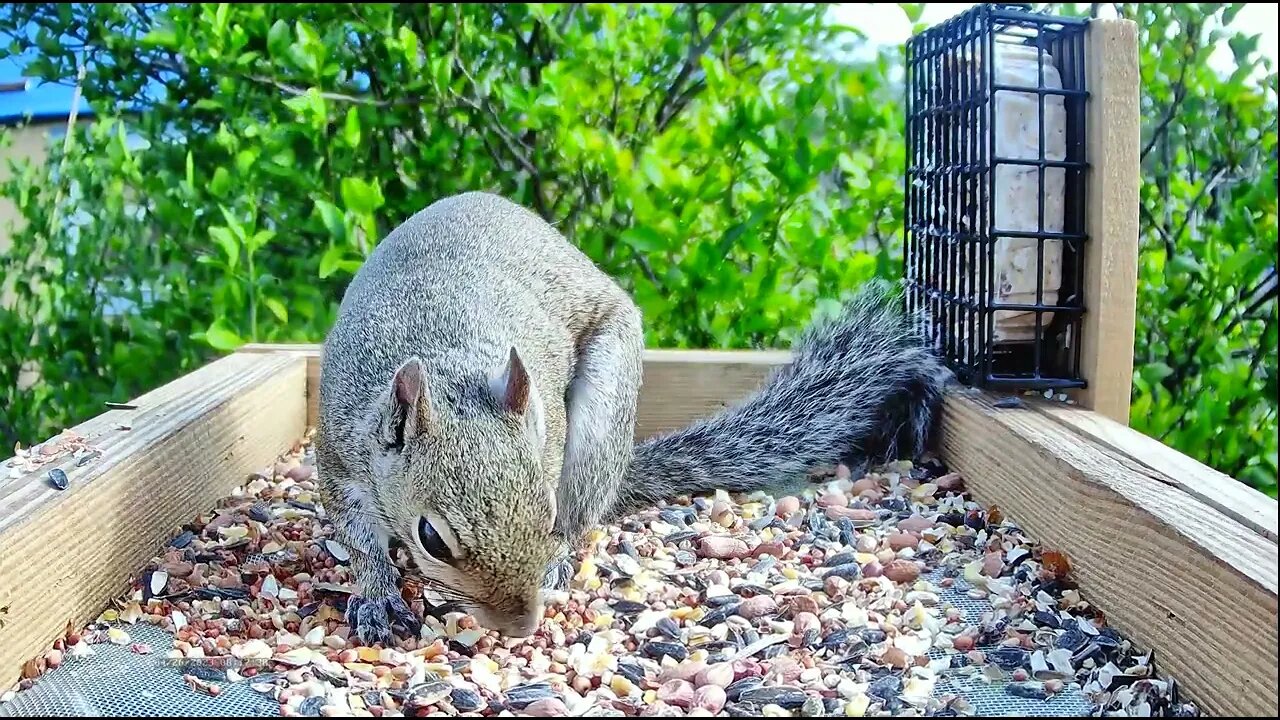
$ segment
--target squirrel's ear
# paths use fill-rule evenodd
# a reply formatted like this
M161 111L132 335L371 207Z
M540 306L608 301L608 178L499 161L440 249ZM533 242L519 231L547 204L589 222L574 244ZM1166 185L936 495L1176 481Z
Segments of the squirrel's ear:
M430 401L426 386L425 375L419 359L415 355L404 362L395 372L392 383L391 401L390 428L396 447L403 446L405 438L415 436L424 431L430 421L431 413Z
M500 371L492 374L490 378L490 388L499 405L503 410L519 415L525 414L530 404L532 393L532 382L516 349L513 346L510 350L507 365Z
M489 378L489 386L498 407L523 419L526 427L540 448L545 439L545 431L540 400L537 388L516 349L512 347L509 352L507 362L501 369L491 372Z

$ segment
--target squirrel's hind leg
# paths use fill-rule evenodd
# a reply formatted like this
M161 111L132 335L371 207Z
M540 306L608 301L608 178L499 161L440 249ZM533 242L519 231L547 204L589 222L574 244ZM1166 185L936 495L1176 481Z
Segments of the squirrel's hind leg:
M583 536L614 505L633 450L636 409L642 376L643 334L639 310L628 301L623 301L599 323L594 333L581 344L574 375L566 395L566 428L563 466L557 493L556 533L572 548L577 548Z

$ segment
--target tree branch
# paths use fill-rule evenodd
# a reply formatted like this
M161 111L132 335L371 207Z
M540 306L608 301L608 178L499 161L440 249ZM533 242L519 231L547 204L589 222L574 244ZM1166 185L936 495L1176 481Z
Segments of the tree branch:
M501 119L484 97L476 100L459 93L450 91L454 97L475 112L491 119L490 129L496 134L518 165L529 175L534 207L540 215L550 223L552 219L544 193L542 173L533 162L528 149L505 127ZM455 34L454 65L467 79L473 89L479 94L479 84L461 60L461 54L456 50L457 34ZM461 13L455 4L455 14L457 18L455 33L461 33Z
M567 29L577 11L582 5L582 3L570 3L557 29L557 35L563 35Z
M317 90L320 97L330 101L354 103L379 107L387 107L407 105L420 105L424 98L417 96L413 96L398 98L394 100L383 100L366 95L355 95ZM273 78L256 74L245 76L249 79L262 84L269 85L295 96L302 96L308 94L309 90L295 86Z
M1142 149L1140 155L1140 160L1145 158L1164 134L1171 122L1175 119L1186 94L1186 88L1185 79L1190 62L1184 60L1181 67L1179 77L1174 92L1174 98L1161 122L1157 125L1147 143Z
M661 291L663 286L646 257L637 249L631 248L633 256L644 274L656 289Z
M618 120L620 93L620 86L621 80L618 76L616 70L616 60L611 60L610 71L611 71L612 93L611 108L607 123L610 134L612 135L616 133Z
M1272 266L1254 288L1243 293L1239 296L1239 300L1243 302L1248 301L1249 305L1242 311L1235 314L1222 333L1224 337L1229 335L1243 320L1258 319L1254 314L1268 302L1275 299L1280 293L1280 285L1277 281L1276 269Z
M677 99L678 95L683 89L683 85L693 71L702 55L707 51L717 36L728 22L743 6L742 4L732 4L716 20L714 26L700 42L696 42L690 49L686 59L676 77L668 87L655 113L656 125L659 128L665 127L669 120L667 116L671 103ZM697 30L695 21L692 31L696 34Z
M666 118L660 121L657 129L659 133L663 132L679 115L696 96L700 92L706 87L705 78L700 78L679 94L679 96L672 104Z
M1199 202L1221 182L1227 170L1227 167L1220 167L1209 181L1203 185L1198 193L1187 206L1187 211L1177 229L1172 235L1172 240L1176 243L1182 236L1196 212Z
M1164 245L1167 258L1171 259L1176 252L1176 247L1172 238L1161 224L1157 222L1149 209L1144 204L1140 204L1139 209L1142 217L1150 228L1155 231Z

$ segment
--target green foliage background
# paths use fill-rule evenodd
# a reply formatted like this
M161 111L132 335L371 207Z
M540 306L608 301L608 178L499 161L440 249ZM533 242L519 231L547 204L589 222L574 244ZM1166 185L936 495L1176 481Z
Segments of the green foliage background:
M0 53L36 51L31 75L78 87L99 116L37 166L18 165L2 190L27 218L4 257L0 313L0 441L32 443L99 412L104 400L133 397L248 341L320 341L347 281L383 233L443 194L473 189L497 191L540 211L633 293L645 312L651 347L784 347L816 310L873 276L899 274L904 127L899 48L856 62L848 53L863 43L858 29L833 26L823 4L303 4L8 4L0 12L0 32L16 40ZM1276 105L1274 69L1256 53L1257 38L1231 25L1240 4L1120 4L1117 11L1140 22L1144 126L1142 248L1133 425L1270 494L1276 492ZM1217 37L1228 37L1239 70L1224 78L1205 63ZM1088 6L1054 5L1057 11L1079 13ZM920 5L903 4L914 20Z

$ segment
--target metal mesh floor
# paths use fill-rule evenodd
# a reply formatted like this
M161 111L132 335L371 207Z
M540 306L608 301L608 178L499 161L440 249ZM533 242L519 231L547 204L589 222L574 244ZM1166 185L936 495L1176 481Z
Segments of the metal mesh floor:
M1090 715L1092 705L1075 682L1066 686L1063 692L1046 700L1038 700L1013 696L1006 691L1007 683L988 683L976 676L943 676L935 686L934 695L960 694L971 703L976 716L1047 717L1085 717ZM953 587L940 589L939 596L943 605L949 604L961 611L968 622L977 623L985 612L992 610L990 603L971 599L966 592L972 588L960 577L955 577ZM935 584L943 577L940 570L926 577ZM943 656L943 651L934 650L929 653L931 659ZM986 651L993 647L978 645L976 649Z
M93 646L96 654L84 658L67 657L62 666L43 675L32 688L0 706L0 716L183 717L246 717L279 716L279 706L271 697L252 690L251 683L263 681L264 676L232 683L221 681L222 693L215 698L192 690L183 680L183 674L192 670L165 658L165 652L172 647L173 636L158 628L142 624L124 626L135 640L152 645L151 655L137 655L126 647L104 643ZM1047 717L1088 716L1093 708L1078 686L1070 683L1062 693L1047 700L1020 698L1007 693L1005 683L987 683L978 676L947 676L935 685L934 696L960 694L969 702L976 716ZM992 607L987 603L967 597L968 585L958 577L954 585L939 592L942 603L956 607L973 623ZM942 578L938 571L930 579L936 582ZM940 657L942 652L934 649L930 657Z
M235 683L221 682L222 691L217 698L193 691L182 677L193 669L179 664L192 662L168 660L164 653L172 647L173 636L157 627L140 623L132 625L113 623L127 631L136 641L149 644L154 650L150 655L140 655L125 647L102 642L93 646L94 654L86 657L67 657L61 666L46 673L33 686L0 707L0 716L176 717L248 717L279 716L279 706L273 698L250 689L250 681ZM206 665L204 671L218 670L214 665Z

